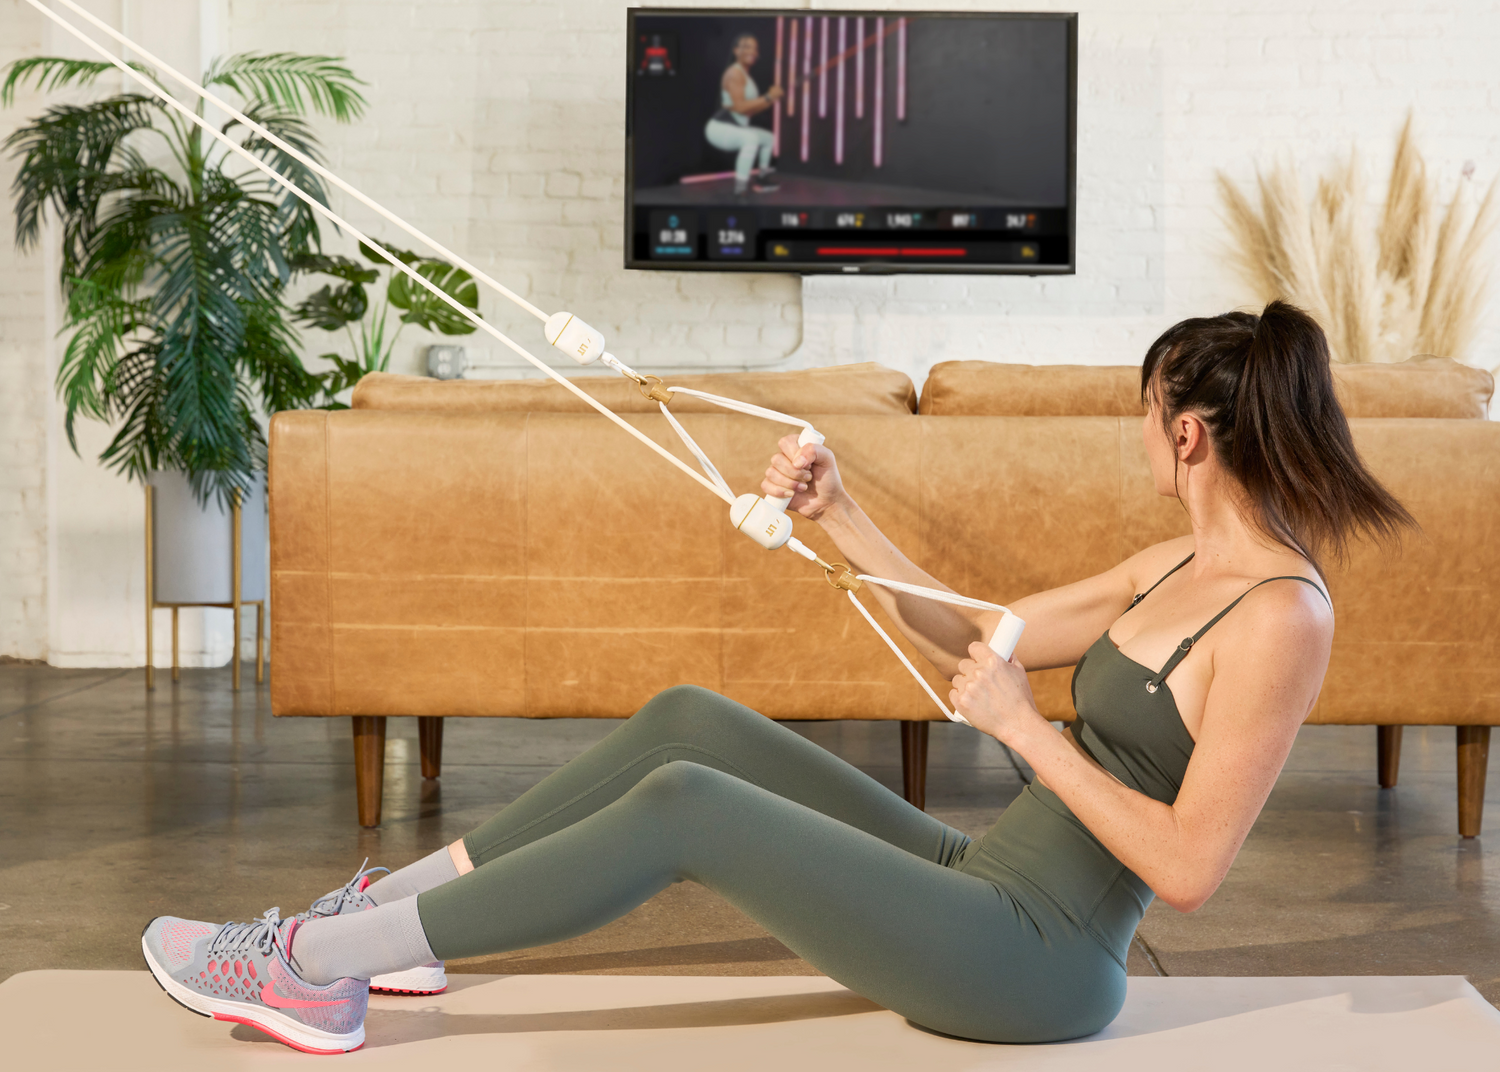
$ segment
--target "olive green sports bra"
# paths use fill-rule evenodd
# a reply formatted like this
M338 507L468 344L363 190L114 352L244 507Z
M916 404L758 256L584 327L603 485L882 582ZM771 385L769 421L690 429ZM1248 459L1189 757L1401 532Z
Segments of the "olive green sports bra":
M1158 673L1122 655L1106 630L1078 662L1072 680L1072 694L1077 716L1071 731L1083 750L1124 784L1166 804L1175 801L1195 745L1165 681L1197 642L1255 588L1274 580L1289 579L1308 583L1328 599L1322 588L1309 578L1293 575L1269 578L1254 585L1189 638L1184 639ZM1126 613L1194 557L1190 555L1143 593L1136 595Z

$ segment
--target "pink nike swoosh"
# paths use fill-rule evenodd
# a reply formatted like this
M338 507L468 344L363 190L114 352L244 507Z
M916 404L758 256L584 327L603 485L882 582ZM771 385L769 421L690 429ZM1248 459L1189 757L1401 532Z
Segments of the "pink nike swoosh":
M342 999L334 1001L311 1001L289 998L276 993L274 982L264 988L259 995L262 1001L267 1005L274 1008L313 1008L334 1006L347 1003L349 999Z

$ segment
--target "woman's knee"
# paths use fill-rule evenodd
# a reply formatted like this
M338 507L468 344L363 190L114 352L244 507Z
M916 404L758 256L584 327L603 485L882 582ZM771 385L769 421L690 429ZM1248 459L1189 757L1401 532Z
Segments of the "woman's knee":
M743 718L748 709L708 689L692 685L678 685L658 693L632 717L631 722L653 727L668 733L672 740L688 740L701 733L706 728L726 719Z
M639 781L629 794L670 812L678 812L692 808L694 814L702 814L699 810L708 801L721 799L745 784L740 780L717 769L689 761L674 761L656 768Z

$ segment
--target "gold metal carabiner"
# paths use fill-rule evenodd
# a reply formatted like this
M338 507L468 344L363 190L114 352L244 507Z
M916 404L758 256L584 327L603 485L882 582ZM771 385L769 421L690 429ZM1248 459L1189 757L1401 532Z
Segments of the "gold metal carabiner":
M819 563L825 568L825 578L834 589L856 592L862 588L863 584L847 565L842 563L823 563L820 558Z
M663 382L660 378L653 375L635 376L638 388L645 398L664 404L672 403L675 394L663 386Z

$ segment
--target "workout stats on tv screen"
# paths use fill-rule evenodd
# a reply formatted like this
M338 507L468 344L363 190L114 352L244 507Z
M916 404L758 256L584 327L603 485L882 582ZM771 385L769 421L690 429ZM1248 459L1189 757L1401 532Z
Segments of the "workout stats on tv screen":
M626 267L642 269L873 272L1065 273L1074 271L1074 176L1076 93L1076 14L842 12L633 9L628 19Z

